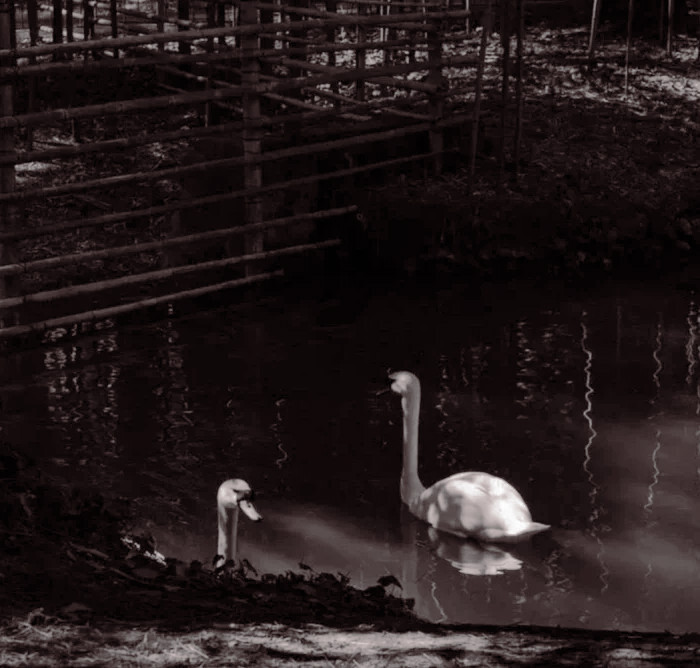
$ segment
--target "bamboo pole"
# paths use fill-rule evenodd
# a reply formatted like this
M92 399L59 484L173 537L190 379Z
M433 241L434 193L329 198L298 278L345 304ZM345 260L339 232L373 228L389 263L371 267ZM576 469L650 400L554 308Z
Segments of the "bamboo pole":
M629 57L631 46L631 38L633 21L634 7L634 0L628 0L628 6L627 29L625 55L624 78L624 94L626 98L628 93L629 71Z
M427 32L430 28L422 23L423 13L418 12L409 14L382 16L375 15L357 16L342 14L333 15L329 18L308 18L302 21L292 21L285 23L278 23L193 30L184 33L170 32L123 37L86 40L60 44L45 44L13 50L9 48L0 51L0 58L7 56L26 58L33 56L73 53L77 51L98 50L117 47L124 49L134 46L185 41L192 42L213 37L266 33L282 33L294 28L312 29L317 28L323 29L331 25L342 26L353 26L359 22L368 25L381 25L392 24L402 29L420 29ZM458 18L465 18L469 13L464 10L440 10L435 12L435 16L443 19Z
M364 73L366 69L366 50L362 48L355 49L355 63L356 73L360 76L356 79L355 96L358 102L364 102L366 98L365 80ZM366 33L365 26L361 23L357 23L355 27L355 36L356 42L361 43L366 41ZM363 16L362 12L366 12L366 5L359 5L357 11L358 17Z
M260 77L260 62L257 56L260 41L256 34L248 34L241 37L242 56L241 61L241 85L244 91L242 101L244 126L242 137L244 164L244 181L246 193L244 198L246 223L253 224L263 222L263 202L261 193L256 190L263 185L263 172L260 158L262 151L262 132L258 124L261 118L260 97L256 90ZM257 9L250 0L242 0L239 7L239 21L241 26L258 25ZM259 232L244 237L245 249L247 253L260 253L263 249L264 236ZM251 265L246 265L246 271L252 271Z
M83 34L84 38L83 42L94 41L96 20L95 19L94 2L91 0L83 0L83 14L84 18L83 29ZM37 49L36 45L32 44L30 48ZM31 55L35 56L42 55L42 54L33 53ZM84 54L87 59L87 49Z
M61 0L52 0L53 13L52 14L52 27L53 31L52 35L54 44L59 44L63 42L63 27L62 4ZM57 57L59 57L57 53Z
M15 0L9 0L9 4L10 34L10 49L16 49L17 45L17 36L16 13L16 7Z
M195 163L194 164L136 173L118 175L92 180L6 194L0 194L0 202L9 201L23 201L40 198L71 194L79 192L90 192L98 188L124 185L138 181L153 181L220 168L229 168L235 166L250 164L254 162L260 163L312 154L316 152L338 149L376 141L380 141L419 132L429 130L428 124L421 123L417 125L366 134L359 137L355 136L331 141L309 144L271 151L255 156L239 156ZM4 237L0 233L0 241Z
M167 18L166 13L166 0L157 0L157 11L158 17L156 23L156 29L159 33L164 34L165 32L165 27ZM163 52L165 48L165 43L161 42L158 45L158 51Z
M57 109L45 112L38 112L0 118L0 128L12 128L30 125L34 126L109 115L124 114L136 111L147 111L191 104L196 104L208 101L232 98L241 96L242 90L241 86L230 86L229 88L192 92L183 94L141 98L126 101L112 102L73 108Z
M37 41L39 32L38 19L38 0L27 0L27 15L29 31L30 45L35 46ZM28 88L27 95L27 109L29 113L35 109L36 99L37 82L35 77L29 77L27 84ZM27 128L26 142L25 146L30 151L33 146L33 128ZM35 63L36 57L29 57L30 67ZM4 82L0 79L0 85ZM1 70L5 67L0 67Z
M490 35L492 26L492 0L488 0L481 35L479 55L479 64L477 69L476 78L474 109L472 123L470 154L470 158L467 187L467 194L471 195L473 188L473 183L475 175L477 146L482 92L483 86L483 77L488 36Z
M668 13L667 17L667 21L666 46L666 55L671 58L673 47L673 35L674 13L674 0L667 0L667 9Z
M428 62L385 66L363 70L359 72L337 67L335 68L325 65L283 57L277 60L281 64L290 66L297 65L302 66L312 72L328 73L325 77L309 77L310 82L305 84L304 77L297 79L299 87L307 87L311 85L311 81L315 83L328 83L333 80L350 81L364 78L376 83L380 83L390 86L423 92L428 94L437 92L434 84L422 81L402 80L387 77L386 75L427 71L429 67ZM291 83L288 81L272 82L271 91L283 90ZM266 89L260 92L268 92Z
M20 164L41 161L51 161L93 153L108 153L154 143L160 143L220 134L224 135L228 133L239 131L242 127L242 122L219 125L203 126L174 131L158 132L76 145L69 145L41 150L32 150L0 157L0 166L7 164Z
M117 0L110 0L110 18L111 36L114 41L118 36L118 30L117 7ZM117 58L119 57L119 48L115 44L114 51L114 57Z
M0 0L0 48L5 48L11 44L10 0ZM0 206L0 228L3 234L14 232L16 209L15 205L10 202L2 202ZM14 90L11 84L0 84L0 118L9 117L13 115L13 106ZM13 164L7 164L0 168L0 193L11 196L15 189L15 169ZM14 155L15 149L14 131L10 128L0 129L0 156L7 157ZM7 239L0 244L0 263L5 264L14 262L16 251L15 246L11 239ZM0 297L7 297L16 294L17 288L16 282L12 279L0 280ZM0 57L0 64L7 64L8 56Z
M320 250L341 245L339 239L325 241L245 254L245 255L201 262L145 272L137 274L131 274L115 278L27 294L19 297L4 298L0 299L0 309L7 309L32 303L50 303L60 299L104 292L108 290L174 278L202 271L214 270L249 263L297 254L313 250Z
M237 50L208 52L189 55L176 54L171 52L155 54L147 50L142 56L120 58L119 60L105 59L94 61L73 61L47 62L36 64L13 66L0 68L0 81L6 81L25 76L30 76L56 74L76 74L80 75L105 69L126 69L134 67L159 66L194 63L206 64L211 62L235 60L239 55ZM277 51L272 51L269 55L275 55Z
M177 0L177 4L178 18L180 22L189 21L190 17L190 5L189 0ZM191 48L192 46L189 41L183 40L178 42L178 49L181 54L187 54L191 53ZM187 29L183 23L179 23L178 28L179 31L185 31ZM206 39L210 39L209 35Z
M442 69L442 42L441 38L445 28L443 20L432 18L433 11L428 11L428 20L434 24L436 31L428 33L428 73L426 83L434 87L434 91L429 94L429 113L432 121L438 122L444 115L444 84ZM441 128L434 124L429 131L430 150L437 155L433 164L434 174L438 175L442 173L443 163L444 136Z
M29 324L10 327L0 328L0 337L5 338L27 334L78 323L113 317L159 305L189 298L193 298L236 287L240 287L275 278L282 277L285 273L281 270L227 281L182 291L149 298L130 303L63 316Z
M73 29L74 9L74 4L73 0L65 0L65 4L66 8L65 10L66 20L66 39L70 42L74 41Z
M0 277L45 270L80 262L87 262L141 253L167 250L174 247L195 244L223 239L280 227L285 227L310 220L322 220L357 212L357 205L324 210L275 219L252 225L243 225L206 231L187 235L122 246L82 252L24 262L18 262L0 266Z
M219 0L216 4L216 10L217 26L225 26L226 20L226 8L225 3ZM225 43L225 37L219 37L219 45L224 47Z
M24 114L8 117L0 118L0 128L16 127L55 123L107 115L121 114L137 111L146 111L239 97L243 91L243 86L231 85L229 87L171 95L144 98L79 107ZM316 76L265 82L253 84L252 92L260 94L313 86L334 81L351 81L364 76L376 83L383 83L401 88L426 92L434 91L434 87L424 82L384 78L386 74L397 74L427 70L427 63L412 64L373 68L359 73L345 70ZM307 63L308 69L317 69L325 66ZM265 123L261 116L259 124Z
M591 15L591 19L589 35L589 41L587 55L588 60L590 65L593 59L596 38L598 27L602 0L593 0Z
M207 204L239 199L249 193L245 189L211 196L150 207L136 211L126 211L89 218L81 218L36 228L4 233L0 233L0 242L8 240L24 239L71 230L89 227L103 226L119 222L163 214L179 210L193 208ZM355 175L366 172L434 158L434 154L428 152L405 157L387 160L337 171L322 173L261 186L256 192L263 193L310 184L314 182ZM441 124L445 127L463 123L467 117L445 119ZM425 123L422 131L428 131L430 123ZM397 132L396 136L403 136Z
M517 37L516 52L516 88L515 92L516 102L516 121L514 137L514 150L515 176L517 181L520 168L522 131L523 119L523 91L524 49L525 19L525 4L526 0L516 0Z
M511 25L510 6L511 0L500 0L501 21L500 32L502 51L501 107L500 114L500 126L498 156L498 182L497 186L499 193L502 191L504 178L505 166L506 132L506 126L509 97L510 63Z

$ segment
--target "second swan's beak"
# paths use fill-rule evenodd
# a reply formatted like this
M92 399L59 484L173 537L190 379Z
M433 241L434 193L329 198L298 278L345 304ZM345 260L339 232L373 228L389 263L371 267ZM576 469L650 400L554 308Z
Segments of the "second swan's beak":
M246 499L242 499L239 503L239 507L247 517L253 521L257 522L262 520L263 518L259 513L255 507L250 501Z

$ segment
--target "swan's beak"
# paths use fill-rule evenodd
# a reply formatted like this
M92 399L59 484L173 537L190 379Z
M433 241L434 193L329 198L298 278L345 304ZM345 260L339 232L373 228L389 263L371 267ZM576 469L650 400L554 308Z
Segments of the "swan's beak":
M251 520L257 522L263 519L255 507L250 501L246 499L242 499L238 504L240 508L247 517Z

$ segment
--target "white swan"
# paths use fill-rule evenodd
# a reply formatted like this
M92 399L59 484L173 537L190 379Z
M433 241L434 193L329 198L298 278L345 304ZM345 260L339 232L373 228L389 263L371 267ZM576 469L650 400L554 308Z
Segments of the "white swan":
M217 554L223 557L224 562L236 559L237 551L237 535L239 508L247 517L256 522L262 520L262 516L258 512L252 502L253 493L248 483L240 479L229 479L222 483L219 488L217 494L218 520L218 547Z
M401 478L401 498L413 515L425 521L436 529L459 536L473 538L486 542L517 542L549 528L549 525L533 522L529 509L516 489L501 478L483 472L468 472L455 474L437 482L426 490L418 478L418 437L420 402L420 382L414 374L405 371L390 374L391 389L402 397L403 419L403 466Z

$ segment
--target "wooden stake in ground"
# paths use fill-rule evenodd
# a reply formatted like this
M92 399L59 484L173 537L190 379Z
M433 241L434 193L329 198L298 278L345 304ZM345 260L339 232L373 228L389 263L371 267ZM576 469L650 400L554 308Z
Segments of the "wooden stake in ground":
M516 56L516 89L515 93L516 101L516 120L514 138L514 153L515 173L516 181L519 173L520 155L522 132L523 96L523 62L524 30L525 0L516 0L517 39Z
M471 152L469 166L467 190L467 194L470 195L472 191L474 178L479 125L480 116L480 112L487 41L491 32L492 24L492 1L488 0L487 7L483 16L482 31L476 77L474 107L473 114L471 140Z
M506 124L509 93L510 63L511 9L511 0L500 0L501 6L501 17L500 33L502 49L502 72L501 105L500 131L498 160L499 172L498 186L499 190L502 188L504 178L505 160L505 146Z
M0 49L10 48L11 43L10 0L0 0ZM0 194L12 194L15 189L15 168L14 163L0 165ZM14 87L9 81L0 85L0 116L13 116L13 109ZM12 202L0 202L0 221L1 231L8 232L13 230L16 207ZM0 156L4 157L14 153L14 130L9 127L0 129ZM15 260L14 243L10 241L0 244L0 264L10 264ZM0 279L0 296L7 297L16 294L16 281L11 278ZM11 55L0 59L0 65L9 66L13 64Z
M241 39L242 56L241 67L241 83L243 90L243 98L242 102L244 123L243 136L243 155L246 160L255 160L255 162L246 162L244 169L244 183L246 189L257 189L263 185L263 174L262 165L259 159L262 150L261 131L259 124L261 116L260 96L256 89L260 79L260 62L257 56L258 38L257 34L244 34ZM263 201L261 192L254 192L245 196L246 224L257 224L263 221ZM257 25L257 10L251 0L244 0L240 3L239 16L240 26ZM263 233L255 233L245 237L245 253L260 253L263 249ZM250 275L250 265L246 265L246 275Z
M593 57L595 42L599 21L601 4L602 0L593 0L589 38L589 41L587 57L590 65Z
M436 87L433 93L429 93L429 105L430 115L433 126L429 132L430 150L437 155L432 166L434 174L439 175L442 171L443 162L441 153L444 148L444 139L442 129L436 125L442 119L444 111L444 99L442 65L442 37L445 23L440 19L433 19L430 14L434 14L434 7L430 7L427 13L426 20L435 26L436 30L428 32L427 36L428 48L428 60L429 68L426 82Z
M629 66L629 58L631 43L632 24L634 11L634 0L629 0L628 9L627 32L626 42L625 59L624 82L624 95L627 96L628 92Z

